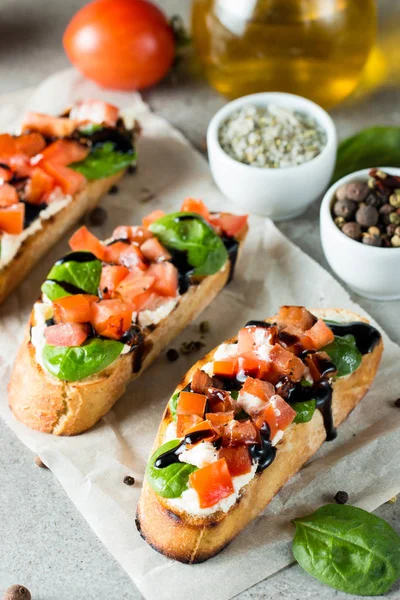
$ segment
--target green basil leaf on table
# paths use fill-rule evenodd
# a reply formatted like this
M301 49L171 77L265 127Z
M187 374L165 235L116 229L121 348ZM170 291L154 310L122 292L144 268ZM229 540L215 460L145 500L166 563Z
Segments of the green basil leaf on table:
M363 130L356 134L342 141L339 145L337 153L337 160L332 182L334 182L346 175L358 170L382 165L387 166L400 167L400 127L392 126L375 126Z
M177 212L162 217L151 224L149 228L151 232L155 235L164 246L170 249L187 253L187 259L189 263L194 269L194 275L199 276L204 276L211 275L219 271L228 260L228 254L223 242L211 226L200 217L194 213L183 213Z
M169 409L173 420L177 422L177 405L179 397L180 392L176 392L171 398L169 402Z
M348 334L344 336L335 336L334 341L323 349L330 357L337 369L336 377L342 377L350 374L356 370L360 366L362 359L362 355L358 349L353 335Z
M48 280L53 280L62 284L64 282L72 285L86 293L96 295L100 281L102 266L101 261L97 260L90 260L83 262L79 262L67 259L66 261L60 264L55 264L50 271L47 277ZM42 285L42 293L59 294L61 285L56 287ZM48 296L52 301L60 295L54 297ZM91 253L88 253L88 258L92 256ZM69 294L64 292L64 296ZM43 289L46 288L47 292Z
M52 375L61 380L70 381L77 381L90 376L104 369L117 359L123 350L124 344L118 341L95 338L85 343L81 346L71 347L66 347L45 345L43 352L43 361L47 371Z
M291 404L291 408L296 411L296 416L293 423L304 423L309 422L312 418L316 409L316 400L308 400L310 401L299 402Z
M156 493L165 498L176 498L181 496L184 491L188 488L188 482L190 474L197 470L196 466L180 462L174 463L164 468L159 468L155 467L155 462L160 455L177 447L182 441L178 439L167 442L157 449L151 457L147 465L145 475L149 484Z
M367 596L384 594L396 581L400 576L400 537L384 520L359 508L348 505L329 504L320 508L313 514L293 520L296 530L292 548L294 556L303 569L320 581L336 589L349 593Z
M134 160L136 156L135 151L124 153L117 151L114 142L106 142L103 144L95 147L83 161L69 165L69 167L79 172L85 176L88 181L108 177L115 174L128 167Z

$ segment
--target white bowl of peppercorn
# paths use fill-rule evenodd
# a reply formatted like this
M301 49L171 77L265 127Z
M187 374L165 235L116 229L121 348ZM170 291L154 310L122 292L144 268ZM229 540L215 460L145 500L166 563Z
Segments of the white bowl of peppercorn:
M266 216L278 221L295 218L304 212L312 202L321 197L328 185L332 175L336 158L337 140L335 125L326 111L310 100L292 94L276 92L265 92L242 97L228 103L214 115L208 127L207 144L210 169L217 185L224 195L242 210Z
M328 263L337 276L341 279L355 292L364 297L375 300L393 300L400 299L400 169L388 167L360 170L342 178L329 188L322 201L320 213L320 229L322 246Z

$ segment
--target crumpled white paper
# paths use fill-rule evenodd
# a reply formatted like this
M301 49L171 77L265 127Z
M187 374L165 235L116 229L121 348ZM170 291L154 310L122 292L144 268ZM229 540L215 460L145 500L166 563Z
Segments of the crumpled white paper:
M42 457L95 532L124 568L146 598L155 600L229 598L277 571L291 562L290 542L294 532L290 522L295 516L311 512L320 505L331 501L338 488L348 491L352 503L371 511L400 491L400 452L398 443L400 411L393 407L393 400L399 395L400 375L400 350L384 333L385 353L377 378L367 396L341 427L336 441L325 444L312 461L283 488L264 512L220 555L201 565L188 566L171 561L156 553L140 537L135 526L135 511L147 458L164 406L180 378L201 353L169 363L163 354L94 429L74 438L57 438L29 430L14 419L7 406L7 385L13 360L32 304L38 296L40 284L54 261L68 249L65 239L38 266L0 310L0 413L22 442ZM153 208L176 209L187 195L203 198L212 209L232 208L213 185L206 161L166 121L151 113L138 95L106 92L83 80L69 69L45 81L29 101L29 108L56 114L76 98L98 97L134 111L141 123L144 132L139 143L139 165L137 174L125 177L117 195L107 197L102 203L109 213L106 225L92 229L101 238L106 238L117 224L136 223ZM211 328L204 340L205 352L232 335L249 319L260 319L274 314L280 304L302 304L312 307L344 307L365 314L331 276L278 232L270 220L250 218L250 233L233 281L199 319L209 321ZM0 126L4 129L22 108L13 98L14 106L3 106L0 112ZM182 342L201 338L195 322L171 346L178 347ZM127 474L135 476L136 485L130 488L122 483Z

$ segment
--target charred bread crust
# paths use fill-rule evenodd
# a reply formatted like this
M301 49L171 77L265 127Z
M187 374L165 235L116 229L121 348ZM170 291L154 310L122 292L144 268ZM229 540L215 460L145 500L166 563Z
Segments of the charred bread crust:
M0 304L4 301L10 294L24 279L34 266L63 235L87 212L91 211L109 190L114 185L121 179L125 172L124 170L112 176L89 182L85 186L81 191L74 195L71 202L61 210L50 218L42 221L42 228L24 240L15 257L5 267L0 270Z
M206 517L193 516L181 511L172 511L167 502L153 491L145 480L137 509L137 526L142 537L156 550L173 559L186 563L198 563L209 559L218 553L265 508L284 484L315 454L327 437L320 411L316 411L311 421L290 427L279 444L275 460L267 469L257 474L244 489L236 504L226 513L220 511ZM349 376L336 380L333 384L332 408L335 427L340 425L365 395L373 381L382 355L383 347L382 339L371 353L363 355L361 366ZM329 318L344 321L368 321L353 312L337 309L310 309L312 313L321 318ZM193 372L211 360L215 349L203 359L197 362L184 377L177 390L184 388L190 382ZM171 419L167 406L162 420L153 450L159 446L162 441L165 430ZM237 339L233 337L228 343Z
M191 286L181 298L174 310L151 331L146 329L144 348L140 347L132 352L121 356L107 368L92 377L76 382L62 382L48 375L36 361L34 348L30 340L29 327L17 355L8 388L9 405L16 418L30 428L57 435L73 435L81 433L89 429L107 413L124 392L128 383L139 377L169 343L176 336L209 305L227 283L230 273L230 261L220 271L213 275L206 277L197 284ZM243 242L247 233L247 226L238 237L239 242ZM139 368L134 373L134 365L139 362ZM139 351L143 356L138 356Z

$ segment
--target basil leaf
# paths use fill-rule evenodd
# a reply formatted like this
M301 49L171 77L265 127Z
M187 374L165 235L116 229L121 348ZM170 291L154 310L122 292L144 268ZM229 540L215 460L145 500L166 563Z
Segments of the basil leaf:
M102 267L101 260L89 260L85 262L79 262L72 260L67 260L61 264L55 264L50 271L47 278L55 281L68 283L89 294L97 295L98 288L100 281ZM52 293L51 286L47 286L47 291ZM44 284L41 291L47 294L44 290ZM55 289L55 293L59 293L59 289ZM93 255L88 252L88 258ZM51 300L55 299L48 295Z
M331 504L322 507L311 515L293 520L296 530L292 548L294 556L303 569L320 581L334 588L348 593L366 596L384 594L400 576L400 537L384 520L361 509L348 505L337 505Z
M61 380L70 381L78 381L96 373L102 370L112 363L121 354L124 344L117 341L95 338L87 342L81 346L73 347L66 347L45 345L43 352L43 361L47 371L52 375Z
M311 387L312 385L312 383L304 378L302 378L300 382L301 386L304 387Z
M228 260L228 253L222 240L215 232L213 228L200 217L193 213L183 213L177 212L162 217L151 224L149 229L160 241L167 248L187 253L187 259L189 264L195 268L194 275L199 276L204 276L211 275L219 271Z
M177 405L179 397L180 392L176 392L171 398L169 402L169 409L173 420L177 422Z
M79 127L79 134L85 136L90 136L99 131L103 129L103 125L96 123L88 123Z
M250 417L243 409L238 413L234 416L235 421L236 420L246 420L250 418Z
M309 401L299 402L291 404L291 408L297 412L296 416L293 423L304 423L309 422L312 418L316 409L316 400L311 400Z
M362 359L362 355L358 349L353 335L348 334L344 336L335 336L334 341L323 349L330 357L337 369L336 377L342 377L348 375L356 370L360 366Z
M176 498L181 496L184 491L188 488L189 475L198 469L195 466L180 462L174 463L164 468L159 468L155 467L155 460L162 454L177 447L182 441L178 439L174 439L164 444L156 450L149 460L146 469L145 476L149 484L156 493L165 498Z
M41 290L51 301L55 301L59 298L71 295L73 295L68 292L60 285L55 281L46 280L41 286Z
M375 165L383 165L387 166L400 167L400 127L392 126L376 126L365 129L341 142L338 148L336 165L332 181L334 182L346 175L358 170L371 167Z
M97 145L83 161L69 165L69 167L79 172L85 176L87 180L95 180L111 176L128 167L133 162L136 157L135 151L124 153L117 151L114 142L106 142L102 145Z
M236 400L238 399L239 391L237 390L234 390L230 391L230 394L233 399Z

